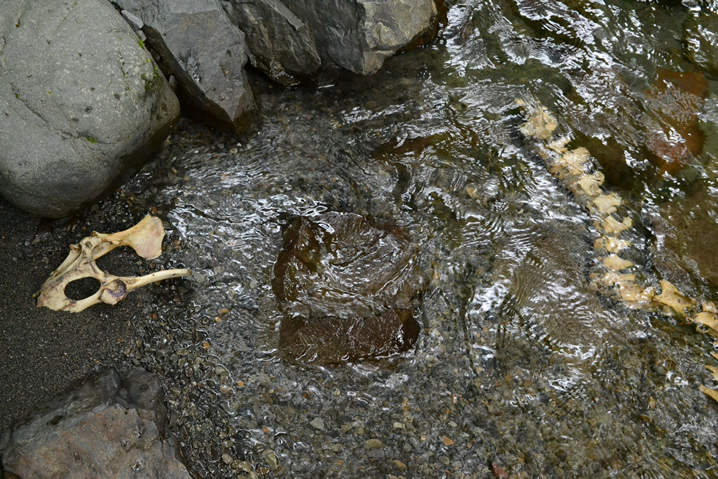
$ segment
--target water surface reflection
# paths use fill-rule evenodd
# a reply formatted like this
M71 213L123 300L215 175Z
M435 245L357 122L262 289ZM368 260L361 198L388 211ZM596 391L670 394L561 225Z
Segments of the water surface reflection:
M718 165L713 134L717 126L715 72L688 59L684 27L717 15L708 3L696 10L654 2L519 0L452 3L442 37L432 46L393 58L375 77L339 79L331 88L285 90L262 87L262 128L243 139L184 125L167 150L176 173L159 181L140 176L134 183L139 198L162 205L182 244L173 257L198 273L184 304L169 304L163 327L148 328L147 334L168 337L184 355L147 359L171 378L169 393L173 427L199 476L228 477L249 468L272 475L365 477L389 474L417 477L485 477L503 469L518 477L676 477L714 474L716 406L696 388L710 380L702 365L710 360L711 341L678 318L632 310L592 290L589 279L597 260L593 247L596 233L588 215L562 185L554 180L519 129L523 116L515 99L546 104L574 146L587 146L612 189L628 199L625 211L634 221L632 257L646 282L667 278L704 300L716 300L716 265L707 253L718 216ZM396 223L420 247L416 261L431 280L418 311L422 330L415 349L389 359L326 367L297 365L277 359L281 314L271 286L274 263L282 247L281 228L288 216L318 217L328 211L350 212ZM701 131L706 143L688 148L677 167L668 168L650 142L652 133L663 127L688 137ZM679 114L666 113L666 102L691 96ZM665 71L703 75L705 89L693 90L698 76L678 77Z

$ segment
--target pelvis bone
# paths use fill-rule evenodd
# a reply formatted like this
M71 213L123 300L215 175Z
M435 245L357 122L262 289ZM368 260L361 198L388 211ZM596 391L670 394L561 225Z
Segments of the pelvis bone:
M76 244L70 245L70 252L66 259L50 276L45 282L38 293L37 306L51 309L78 312L101 302L113 305L125 298L129 292L147 284L161 280L191 275L191 271L187 269L174 269L161 271L138 277L120 277L109 274L101 270L96 263L96 260L119 246L130 246L140 256L147 259L157 258L161 253L161 246L165 233L160 219L147 215L136 225L126 230L111 234L93 233ZM97 279L100 283L98 291L89 297L79 300L70 299L65 294L65 288L71 282L88 277Z

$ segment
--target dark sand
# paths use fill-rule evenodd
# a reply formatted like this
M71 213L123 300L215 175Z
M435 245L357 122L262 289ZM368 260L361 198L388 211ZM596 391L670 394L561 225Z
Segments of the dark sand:
M133 317L138 314L142 293L134 293L116 306L97 305L81 313L58 312L36 308L33 296L48 276L67 257L69 244L75 243L94 229L103 232L111 232L129 227L135 215L112 214L110 221L100 209L92 208L80 218L41 223L40 219L22 211L0 198L0 433L17 420L94 370L121 363L128 341L134 341ZM114 221L117 225L112 231L102 231ZM125 253L121 253L120 261L127 259Z

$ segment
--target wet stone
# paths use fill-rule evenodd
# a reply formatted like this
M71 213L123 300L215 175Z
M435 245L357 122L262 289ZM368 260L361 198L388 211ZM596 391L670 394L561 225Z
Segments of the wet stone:
M283 249L275 262L272 286L284 316L280 329L279 352L286 359L306 362L335 363L343 361L390 356L410 349L416 341L420 329L413 312L427 282L416 262L418 248L410 243L402 229L376 223L368 217L352 213L328 212L316 217L295 217L283 227Z
M691 283L690 279L691 275L702 278L713 287L718 286L718 263L715 259L715 242L718 235L718 224L714 220L718 214L718 203L712 197L709 190L698 184L690 194L683 198L673 198L660 205L658 210L650 217L651 225L657 238L653 245L653 261L663 277L686 290Z
M699 127L699 116L707 90L707 82L703 72L691 73L683 73L666 70L659 70L657 79L647 93L648 100L656 114L645 116L644 121L648 135L646 144L651 153L655 156L654 161L661 171L674 174L689 164L692 158L701 152L706 137Z
M326 428L325 427L323 420L320 418L314 418L310 423L311 426L318 430L322 430Z
M367 447L373 449L375 449L383 447L383 443L378 439L374 438L370 439L369 438L366 442Z
M696 65L704 69L714 75L718 74L718 16L711 14L706 14L702 15L693 15L686 21L684 29L684 44L688 58Z
M176 441L166 434L166 410L162 397L162 388L159 379L145 370L134 369L123 378L115 370L109 369L90 377L77 387L62 394L33 412L0 437L0 472L5 477L43 478L52 477L92 478L97 477L143 477L190 478L189 474L184 464L177 458Z

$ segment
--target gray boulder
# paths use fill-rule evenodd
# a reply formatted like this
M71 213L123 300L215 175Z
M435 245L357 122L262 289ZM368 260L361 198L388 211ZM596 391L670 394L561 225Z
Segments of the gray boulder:
M176 97L146 51L120 15L105 0L80 0L73 2L4 0L0 5L0 146L0 194L17 206L40 216L59 218L75 212L105 192L127 171L139 166L155 146L160 144L179 115L179 107Z
M313 37L306 24L295 15L279 0L261 0L255 1L234 0L222 2L230 18L246 35L247 43L251 52L250 57L253 66L261 70L275 81L287 85L292 85L315 72L321 67L321 59Z
M40 478L56 478L61 477L84 478L110 477L115 478L191 478L186 468L177 458L174 441L164 437L164 407L160 382L144 370L133 371L123 381L115 370L108 370L54 400L0 438L0 454L5 477Z
M361 74L370 74L376 72L382 65L385 59L400 50L429 38L434 33L437 8L433 0L286 0L285 5L310 28L323 60L332 62L350 71Z
M148 46L155 51L158 63L167 76L172 75L177 81L177 92L180 97L183 111L194 118L222 129L242 130L248 126L251 115L256 109L256 104L248 82L244 67L248 59L244 33L230 21L219 0L112 0L116 5L137 17L144 23L142 30L146 34Z

